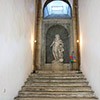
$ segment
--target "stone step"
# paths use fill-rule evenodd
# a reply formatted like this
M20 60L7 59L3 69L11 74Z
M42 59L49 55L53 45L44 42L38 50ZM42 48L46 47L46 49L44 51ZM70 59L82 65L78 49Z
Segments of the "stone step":
M63 83L61 82L72 83L79 83L86 82L88 81L84 79L80 80L75 79L77 80L72 80L60 79L61 80L57 79L56 80L54 79L32 79L34 80L28 79L29 80L25 83L34 83L39 82L37 83L41 82L39 83L43 82L41 83L50 82L56 82Z
M87 86L89 84L86 82L82 83L84 82L80 83L82 82L78 83L73 83L61 82L63 83L55 82L51 83L53 82L49 83L51 82L46 82L44 83L41 82L37 83L26 83L25 86L59 86L57 87L62 86Z
M60 75L56 74L54 75L50 74L49 76L49 74L43 75L45 74L40 74L38 75L34 74L33 76L33 74L29 76L30 78L33 77L35 78L40 77L67 77L65 78L70 77L68 78L77 77L84 78L84 75L80 74L73 75L69 74L64 74Z
M66 91L67 93L67 91L71 92L74 91L78 91L82 92L83 91L87 91L85 92L91 91L91 87L89 86L71 86L65 87L67 86L58 86L60 87L55 86L57 87L53 86L46 87L40 86L23 86L22 89L22 91L27 91L31 92L34 91L38 92L41 91L46 92L44 91L49 92L57 91L60 92Z
M86 78L82 77L75 77L77 76L73 77L69 77L63 76L65 77L58 76L60 77L54 76L55 77L51 76L53 77L44 76L38 77L40 76L36 77L29 77L28 80L32 80L36 79L41 80L39 79L44 80L44 79L47 80L57 80L55 79L64 80L62 79L69 80L86 80Z
M37 69L36 74L78 74L83 72L80 71L60 71L54 72L50 70L38 70Z
M77 73L79 72L76 73L74 72L58 72L60 73L56 72L55 73L51 72L46 72L44 73L40 72L42 73L38 73L34 72L36 73L32 73L29 75L48 75L46 76L51 75L82 75L82 72Z
M86 97L82 98L78 97L74 98L70 97L72 98L41 98L37 97L39 98L35 98L27 97L28 98L22 97L17 97L19 98L15 98L15 100L99 100L96 98Z
M42 98L52 98L50 97L55 98L69 98L73 97L71 98L82 97L80 98L84 97L82 98L87 97L95 98L94 97L96 96L92 94L84 94L86 95L78 94L39 94L39 95L35 93L34 95L28 94L29 95L25 95L21 94L23 95L19 94L19 97L27 97L25 98L29 97L34 98L38 97L39 99L39 97Z
M55 91L51 92L46 92L48 91L44 92L43 91L41 92L36 92L32 91L34 92L24 91L20 91L19 94L19 96L24 96L22 95L27 96L41 95L78 95L76 96L83 95L81 96L89 95L93 95L93 91L85 91L79 92L81 91L76 91L68 92L70 91L65 92L67 91L59 92Z
M94 93L91 88L92 87L88 86L88 83L86 79L82 73L83 72L77 71L62 71L56 72L41 70L42 71L37 70L35 74L31 74L25 83L25 84L22 88L20 92L19 90L19 94L18 97L15 98L15 100L98 100L94 94Z

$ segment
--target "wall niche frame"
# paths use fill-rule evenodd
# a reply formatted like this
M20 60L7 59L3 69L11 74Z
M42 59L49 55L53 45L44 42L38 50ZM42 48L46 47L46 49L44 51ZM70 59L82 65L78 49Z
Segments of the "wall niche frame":
M50 69L52 63L48 63L50 64L46 63L46 34L48 34L48 31L51 27L56 26L57 26L57 25L62 27L63 28L68 31L68 34L66 33L67 34L69 39L70 45L69 56L74 49L74 38L73 33L72 20L70 19L66 20L62 19L64 20L56 19L47 19L49 20L44 19L42 23L42 27L41 42L41 65L42 69L49 68ZM70 63L64 63L63 65L67 68L69 65L70 67Z

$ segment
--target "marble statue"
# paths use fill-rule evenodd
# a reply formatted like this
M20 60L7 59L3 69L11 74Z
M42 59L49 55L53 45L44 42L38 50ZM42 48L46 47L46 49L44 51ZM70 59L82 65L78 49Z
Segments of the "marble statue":
M54 39L51 45L49 46L52 47L52 53L54 57L54 61L64 62L62 61L65 59L63 59L64 45L62 40L61 39L59 34L56 34Z

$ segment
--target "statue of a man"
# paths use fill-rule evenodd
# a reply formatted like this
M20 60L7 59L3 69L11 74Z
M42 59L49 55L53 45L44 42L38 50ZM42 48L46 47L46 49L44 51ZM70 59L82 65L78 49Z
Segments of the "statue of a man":
M64 46L63 42L60 38L60 35L58 34L56 34L54 39L50 47L52 47L52 51L55 61L63 62L63 58Z

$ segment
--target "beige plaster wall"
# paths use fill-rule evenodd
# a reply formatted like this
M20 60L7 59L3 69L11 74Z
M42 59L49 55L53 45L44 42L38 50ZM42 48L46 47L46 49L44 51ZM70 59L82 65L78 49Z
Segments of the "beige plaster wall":
M33 48L34 30L34 16L35 18L34 9L34 4L35 0L0 0L0 100L14 100L15 95L16 97L19 90L24 83L26 79L32 70L33 60Z
M81 43L81 69L85 75L86 77L89 81L91 86L92 86L93 90L95 90L96 94L99 98L100 100L100 13L99 8L100 10L100 0L79 0L79 11L80 27Z

